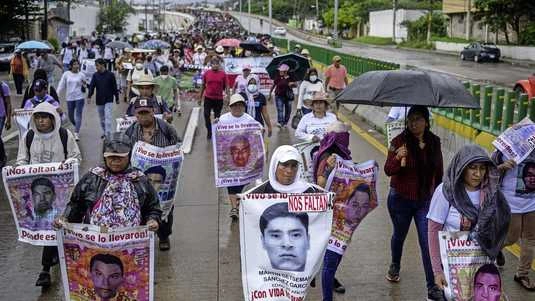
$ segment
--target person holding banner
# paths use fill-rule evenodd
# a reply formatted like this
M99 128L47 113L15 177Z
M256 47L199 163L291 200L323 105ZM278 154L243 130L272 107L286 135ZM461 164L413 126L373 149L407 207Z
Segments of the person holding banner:
M247 113L263 126L266 125L267 127L267 134L270 138L272 134L272 127L270 118L269 113L267 109L267 104L266 97L259 91L258 84L258 78L253 75L248 76L247 86L245 92L241 92L242 97L247 100Z
M215 120L215 123L224 124L238 124L246 122L255 122L255 119L245 112L246 106L245 98L240 94L235 94L231 96L229 103L230 112L224 114L219 118ZM230 145L230 151L233 163L236 168L241 168L247 166L251 153L251 146L249 141L246 136L235 136ZM247 184L247 183L236 186L231 186L227 187L227 190L231 207L229 214L229 217L235 222L239 216L238 204L239 206L239 199L237 194L241 193L243 189Z
M497 150L492 155L493 161L499 164L498 168L502 174L501 188L506 198L511 209L511 222L505 245L508 246L513 244L520 240L520 256L518 264L517 271L514 276L514 280L529 291L535 291L535 282L529 278L529 271L534 258L535 246L535 191L533 186L535 178L535 151L531 151L527 158L517 165L513 159L507 159L502 152ZM505 257L501 251L497 258L497 265L502 267L505 263Z
M429 251L436 285L442 291L448 284L442 266L448 264L441 261L439 241L439 231L470 231L475 239L486 254L492 259L496 258L497 253L501 250L505 241L509 224L511 218L509 205L500 189L498 169L488 156L484 149L476 145L467 145L460 149L452 159L442 183L435 189L427 216L428 222L428 239Z
M337 120L336 115L327 111L330 104L330 99L329 95L323 92L315 92L312 101L312 112L304 115L300 121L295 132L295 137L298 139L315 143L321 141L325 133L328 126Z
M318 72L316 68L309 68L306 75L304 79L301 83L299 87L298 99L297 110L301 110L301 114L305 115L313 111L312 106L312 98L316 92L324 92L324 85L322 80L318 76Z
M430 200L434 190L442 182L443 166L440 138L430 131L429 112L425 106L412 106L408 113L406 129L392 140L384 168L386 175L391 177L388 199L388 208L393 226L393 234L391 240L391 246L392 260L386 276L387 281L400 282L399 274L404 242L413 219L416 225L428 292L430 299L436 298L440 299L441 293L435 284L428 248L427 221L427 216Z
M162 120L154 116L154 107L157 105L150 99L138 97L133 105L135 110L136 118L136 122L129 127L125 133L131 140L132 146L138 141L142 141L158 147L164 147L174 145L181 142L173 126ZM162 220L158 229L159 243L160 250L165 251L170 250L170 244L169 237L172 232L173 216L173 207L167 217L166 221ZM158 192L152 180L157 180L153 177L149 177L149 181L153 186L157 193ZM165 179L165 169L162 173L155 170L153 174L158 173ZM160 178L160 183L162 182Z

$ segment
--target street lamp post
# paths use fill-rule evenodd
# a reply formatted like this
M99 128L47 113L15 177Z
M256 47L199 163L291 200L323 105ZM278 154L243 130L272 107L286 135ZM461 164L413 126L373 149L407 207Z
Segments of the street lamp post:
M268 3L269 8L268 6L269 21L269 34L272 35L272 0L269 0Z
M250 36L251 30L251 0L248 0L248 30Z
M339 1L337 0L335 0L334 5L334 22L333 39L336 41L338 38L338 5Z

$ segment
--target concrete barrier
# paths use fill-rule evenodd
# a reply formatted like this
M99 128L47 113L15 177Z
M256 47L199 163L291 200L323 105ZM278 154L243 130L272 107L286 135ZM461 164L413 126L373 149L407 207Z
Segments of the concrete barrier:
M530 60L535 61L535 47L521 46L497 45L501 52L502 57L521 60ZM436 50L452 52L460 53L468 43L458 43L435 41L435 46Z

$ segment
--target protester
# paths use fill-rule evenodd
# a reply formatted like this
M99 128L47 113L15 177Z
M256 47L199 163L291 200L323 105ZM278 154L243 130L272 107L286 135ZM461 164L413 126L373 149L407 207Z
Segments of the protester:
M31 84L26 88L23 98L23 100L20 107L23 108L27 100L32 98L35 96L34 92L35 84L38 80L42 80L46 82L47 82L47 94L51 96L53 99L59 103L59 97L55 88L48 83L46 71L42 69L36 69L34 72L34 77Z
M113 72L114 70L113 66L114 66L113 62L114 58L113 49L107 46L104 49L104 53L103 58L105 61L107 70Z
M61 121L56 109L53 105L47 102L43 102L35 107L31 118L29 131L24 134L19 140L19 144L16 165L21 165L56 162L62 162L68 159L81 161L82 160L80 151L72 133L68 130L61 127ZM56 246L44 246L42 256L42 269L36 282L36 286L47 288L51 285L50 268L59 262L58 254L58 250Z
M101 128L103 132L101 138L108 136L112 133L112 109L114 97L117 104L119 103L119 95L116 80L114 74L106 69L104 59L97 59L96 64L97 72L93 75L89 85L88 100L89 104L96 88L96 100L97 110L99 115Z
M193 65L200 66L204 66L205 64L206 59L207 55L205 51L204 53L204 48L200 45L196 47L196 52L197 53L193 54L192 61Z
M323 137L328 126L337 120L336 115L327 111L330 104L330 99L329 95L323 92L318 92L313 95L312 104L313 111L303 116L300 121L295 132L295 137L301 140L313 142L319 142Z
M169 75L169 66L163 65L160 69L160 75L153 80L158 87L157 97L159 95L167 105L170 111L174 112L178 112L179 117L181 114L181 104L179 96L178 85L177 81L175 77Z
M69 44L62 48L61 52L60 53L61 59L63 63L63 72L68 71L70 63L74 58L75 60L75 51L76 45L74 42L73 44Z
M2 81L0 81L0 99L1 97L0 106L0 137L2 133L5 126L6 130L9 130L11 127L11 121L12 109L10 91L8 85ZM4 167L7 161L7 157L5 151L4 144L2 139L0 139L0 168Z
M44 102L47 102L55 106L59 114L62 114L62 110L58 101L57 101L47 93L48 89L46 80L39 79L34 82L33 87L33 92L34 96L26 100L23 107L25 109L31 109L40 104Z
M62 93L65 89L66 93L66 98L68 110L68 116L70 121L75 127L75 131L74 135L76 140L79 141L79 134L82 122L82 115L84 106L86 86L85 75L80 72L80 64L76 59L72 59L69 65L69 70L63 74L58 85L58 93Z
M270 90L268 100L270 100L271 102L273 90L275 90L275 97L277 112L277 121L278 119L277 127L281 128L285 128L290 118L291 114L291 108L294 97L293 91L293 87L296 87L296 82L288 75L289 66L285 64L278 65L279 74L275 77L274 83Z
M341 63L341 56L335 55L332 60L333 64L327 67L327 69L325 72L325 90L332 92L336 95L342 91L348 84L347 70Z
M245 112L246 108L246 101L244 97L240 94L235 94L230 97L229 106L230 112L224 114L218 119L214 122L221 124L237 124L245 122L255 122L255 119ZM245 184L237 186L233 186L227 187L227 190L231 206L231 211L230 209L229 215L233 221L238 220L239 214L238 207L239 203L239 199L237 194L241 193L243 189L247 184L246 182ZM230 151L240 152L243 150L233 150L231 147Z
M47 52L42 52L38 61L37 68L45 70L47 76L46 80L50 85L54 85L55 80L54 75L54 67L56 66L60 68L60 69L64 69L63 68L62 64L58 61L56 57L50 54L50 56Z
M251 66L249 65L244 65L242 69L242 74L238 75L235 80L233 88L233 93L240 93L245 92L248 84L247 82L250 74L251 74Z
M220 69L220 59L216 58L211 61L211 69L206 71L202 78L203 82L199 96L198 104L204 103L204 114L205 124L207 131L207 139L211 139L212 134L211 129L211 123L210 118L212 110L214 114L214 118L219 118L223 107L224 94L229 95L229 88L226 79L226 75L224 71Z
M429 112L427 108L422 106L414 106L408 111L407 127L403 132L392 140L384 168L386 175L391 177L388 199L388 208L393 226L393 234L391 240L391 250L392 260L385 279L394 282L400 282L399 274L404 241L407 235L412 220L415 220L423 265L426 277L429 300L442 300L441 292L435 284L427 243L427 216L430 200L434 190L442 182L443 166L440 139L430 131Z
M103 148L104 166L98 166L90 169L79 181L75 187L62 217L57 218L54 223L56 227L61 227L65 222L74 223L81 223L107 227L112 229L145 225L152 231L158 230L161 215L161 211L156 191L150 184L147 177L140 170L130 167L130 157L132 146L130 138L124 134L117 132L105 139Z
M495 258L498 251L502 248L505 241L510 220L510 209L499 186L500 177L497 168L483 149L476 145L466 145L459 150L452 159L448 168L442 184L435 189L427 216L428 220L428 237L429 251L436 285L442 290L448 285L442 267L441 260L438 231L444 231L454 232L459 231L471 231L480 246L491 258ZM440 295L434 291L432 295L437 297Z
M324 92L324 87L323 82L318 76L318 72L316 68L310 68L307 73L304 79L301 83L299 87L297 110L300 110L303 115L305 115L312 112L312 98L316 92Z
M84 39L80 44L80 46L77 52L77 59L80 64L82 64L83 61L88 58L90 51L91 50L87 49L86 42Z
M21 96L23 88L23 84L29 77L29 68L25 58L22 56L22 52L20 49L16 49L13 57L10 62L10 72L13 78L17 94Z
M535 291L535 282L529 278L529 271L534 258L535 246L535 200L533 193L528 192L518 193L517 182L524 180L524 176L531 168L529 166L535 162L535 151L532 151L527 158L518 165L511 159L505 160L504 155L500 152L496 150L493 154L492 159L498 164L498 169L501 173L501 189L511 209L511 222L509 228L505 245L508 246L520 241L520 255L517 270L514 276L514 280L519 283L522 287L529 291ZM497 257L497 266L505 266L505 257L501 251Z
M126 80L127 80L127 91L125 95L125 98L127 95L127 100L124 101L130 100L130 99L134 97L139 95L139 92L133 85L134 82L139 81L139 79L143 74L148 75L152 77L154 75L153 74L149 69L145 68L142 57L138 57L137 59L136 57L134 69L130 70Z
M128 74L129 74L133 67L134 61L132 57L130 52L123 51L119 57L116 61L116 65L115 67L119 74L120 78L120 89L124 95L125 96L124 101L127 102L127 92L128 94L127 85L127 80Z
M130 101L126 113L127 116L134 116L134 110L133 103L139 98L145 98L150 99L156 104L155 108L155 114L163 115L164 119L169 122L172 122L173 116L171 112L167 106L167 102L158 95L155 95L154 92L156 86L156 82L152 76L148 74L142 74L138 79L132 86L139 92L139 96L134 96Z
M165 147L175 145L180 142L180 140L173 126L154 116L154 109L158 104L151 99L138 97L133 104L134 110L135 110L136 122L129 127L125 133L129 138L130 136L133 145L138 141L142 141L158 147ZM160 250L165 251L170 250L170 242L169 237L172 232L173 216L173 207L167 217L167 220L162 220L158 229L159 243Z
M272 134L272 127L270 117L267 108L267 104L266 97L259 91L257 77L252 75L248 77L247 87L245 92L239 93L246 101L246 109L247 113L251 116L263 126L267 126L267 132L269 138Z

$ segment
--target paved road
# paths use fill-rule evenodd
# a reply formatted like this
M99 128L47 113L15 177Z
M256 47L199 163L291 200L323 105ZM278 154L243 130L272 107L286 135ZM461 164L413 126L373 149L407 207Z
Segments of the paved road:
M379 47L362 44L356 44L345 42L342 48L336 50L340 52L387 61L409 66L414 66L423 69L444 72L460 78L483 83L491 83L506 86L512 88L517 80L526 79L528 75L534 72L533 68L519 66L515 66L505 62L497 63L476 63L469 61L461 61L458 57L445 54L416 51L386 47ZM315 44L324 47L331 47L326 44L326 40L322 38L317 38L311 35L306 35L300 32L293 31L285 36L287 38L301 42ZM269 24L266 20L261 27L258 18L251 17L251 31L258 33L269 33ZM242 25L247 29L249 28L249 17L244 14L241 18ZM239 19L239 13L233 13L234 16Z
M187 155L184 165L182 188L176 199L174 232L171 238L172 248L169 252L156 252L156 300L205 301L232 301L243 300L241 282L238 225L231 223L227 215L230 208L226 196L226 190L214 188L212 145L205 139L206 133L202 124L197 130L191 154ZM385 204L388 182L388 178L381 172L379 184L380 206L370 214L358 228L351 246L345 256L337 276L347 287L346 295L337 295L335 300L367 300L425 300L425 284L414 228L410 233L406 242L401 274L402 281L398 284L390 284L383 278L389 263L389 240L391 233L391 226ZM62 291L58 269L53 269L53 286L45 293L33 285L40 270L40 248L16 241L16 230L5 193L0 196L0 283L0 300L43 301L62 300ZM95 105L86 105L80 145L83 154L82 173L101 161L101 136ZM384 163L383 155L353 132L351 138L351 150L355 161L376 159L381 167ZM504 270L504 285L512 300L529 300L529 296L512 281L515 258L507 253L508 264ZM269 145L270 154L278 145L293 143L293 130L275 130ZM179 133L183 135L189 113L193 106L194 102L184 102L185 114L173 122ZM6 145L9 160L15 160L18 140L14 137ZM321 300L321 288L312 288L306 300ZM114 115L119 116L126 108L122 104L114 107ZM274 105L270 104L269 109L273 120L275 116ZM21 98L15 98L16 104ZM378 140L383 138L376 134Z

